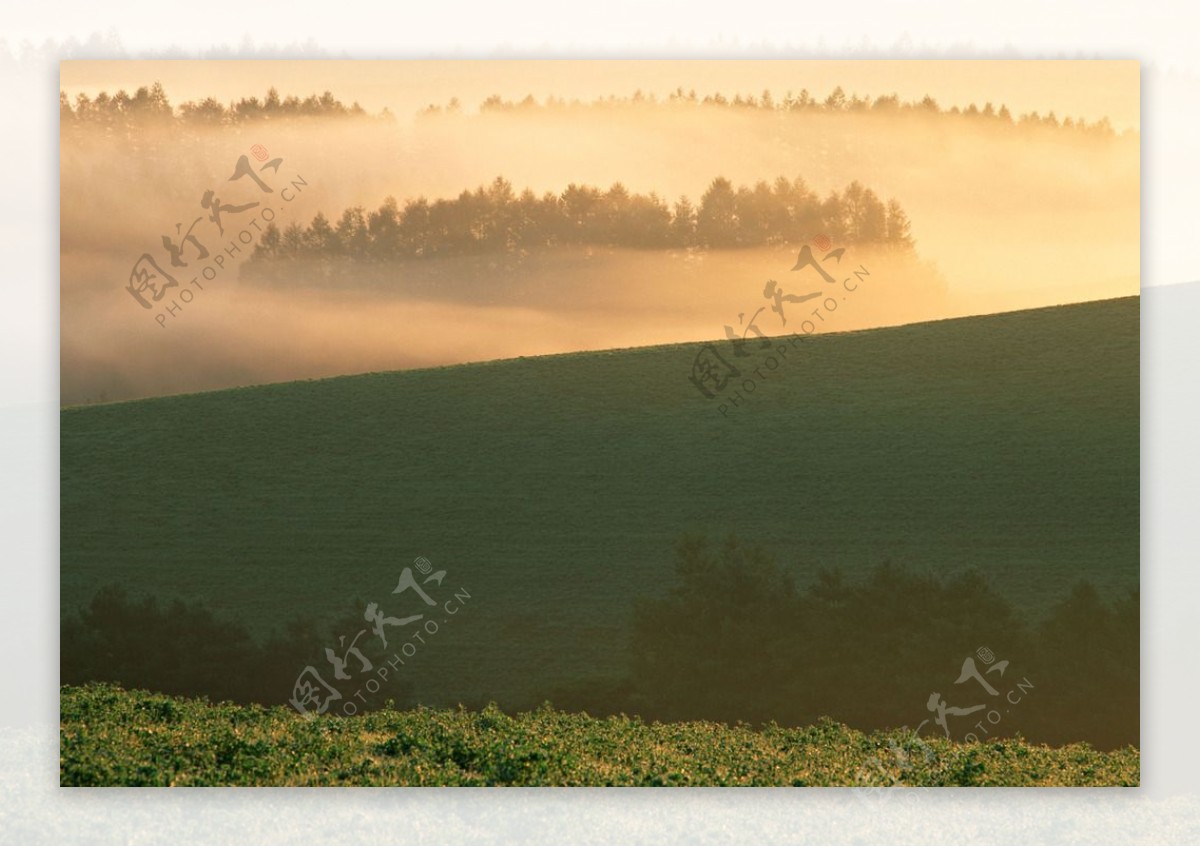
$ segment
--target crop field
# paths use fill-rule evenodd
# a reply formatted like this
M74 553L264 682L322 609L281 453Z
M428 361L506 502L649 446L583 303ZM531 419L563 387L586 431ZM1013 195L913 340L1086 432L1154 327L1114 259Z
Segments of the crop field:
M803 586L823 567L856 574L885 562L941 575L977 568L1022 616L1036 617L1082 577L1110 596L1137 586L1139 571L1139 301L1124 299L808 338L724 415L687 380L700 344L682 344L336 378L66 409L61 414L61 599L65 611L86 603L100 586L116 583L135 593L197 600L263 634L295 617L328 618L370 601L397 615L396 577L420 555L447 572L443 594L466 589L471 598L410 669L422 703L538 701L556 684L621 669L634 598L660 595L673 585L673 547L683 535L736 536L766 546ZM237 779L258 783L565 783L570 782L740 784L838 783L848 772L838 754L869 749L871 740L833 727L784 732L721 729L710 760L690 771L671 764L694 730L544 713L502 724L513 748L475 749L460 763L444 751L399 758L385 751L408 737L475 738L489 717L470 713L425 712L368 717L352 740L343 722L288 719L282 713L184 704L97 689L64 694L64 733L103 698L116 698L132 725L114 713L63 767L65 783L101 780L104 767L121 783L223 780L213 745L165 768L161 757L199 722L223 722L230 750L259 749ZM1137 756L986 746L946 749L946 771L916 775L922 783L1079 784L1136 779ZM571 760L552 738L558 726L591 738ZM723 743L760 744L762 759L721 759ZM151 702L189 715L183 724L148 716ZM129 742L119 761L88 747L120 740ZM828 751L804 739L823 731L844 733ZM293 760L276 741L314 751Z
M545 709L510 717L495 709L384 711L354 718L303 718L289 710L216 704L97 685L62 690L60 779L63 786L276 786L862 786L1136 786L1139 782L1140 756L1135 748L1099 753L1085 744L1054 748L1012 740L959 744L940 739L916 742L899 733L865 735L828 720L800 730L705 723L650 724L624 717L599 719Z

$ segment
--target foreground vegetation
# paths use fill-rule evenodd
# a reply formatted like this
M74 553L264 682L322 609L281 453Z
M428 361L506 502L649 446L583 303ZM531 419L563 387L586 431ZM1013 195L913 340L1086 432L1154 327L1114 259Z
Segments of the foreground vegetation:
M966 744L887 733L865 735L830 721L799 729L704 723L647 724L634 717L601 719L544 708L513 717L491 707L480 711L386 710L356 718L303 718L287 710L211 703L96 685L62 688L60 781L63 786L283 785L528 786L1133 786L1139 783L1140 756L1134 747L1103 754L1082 743L1056 749L1012 740Z

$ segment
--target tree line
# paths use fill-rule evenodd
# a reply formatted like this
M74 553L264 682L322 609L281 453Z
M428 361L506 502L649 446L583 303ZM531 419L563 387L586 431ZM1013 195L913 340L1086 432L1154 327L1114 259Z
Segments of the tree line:
M919 100L903 100L895 93L873 97L846 93L840 85L824 98L815 97L805 88L796 93L789 89L782 97L777 97L767 88L760 95L735 93L731 98L717 92L699 96L696 91L677 88L664 99L638 90L631 96L620 97L612 95L587 101L550 96L539 101L531 94L519 100L508 100L495 93L482 101L479 107L480 113L526 113L536 111L599 110L623 107L688 107L748 110L778 114L799 114L899 116L960 118L994 126L1035 127L1074 130L1098 137L1109 137L1117 135L1106 116L1089 123L1081 117L1058 117L1053 110L1044 115L1034 111L1014 116L1006 105L986 102L982 107L973 102L965 107L956 106L944 107L928 94ZM453 98L444 105L430 104L419 114L426 116L462 114L463 108L460 99Z
M663 596L641 599L635 610L630 635L628 672L620 678L592 680L565 687L549 697L557 708L597 715L632 714L660 721L702 720L808 726L827 716L861 730L904 727L961 741L969 731L981 740L1019 735L1031 741L1057 745L1085 740L1101 750L1139 744L1139 603L1136 590L1108 602L1086 581L1077 582L1040 620L1017 614L980 574L969 571L945 578L882 565L855 581L828 570L803 590L765 549L730 538L717 545L693 538L678 545L677 587ZM942 730L931 694L948 707ZM979 674L967 679L967 658ZM977 679L981 678L995 690L991 695Z
M822 199L799 177L791 180L781 176L772 183L736 187L724 176L714 179L696 205L683 195L672 206L656 194L634 194L618 182L606 190L573 183L560 193L547 192L539 197L529 188L518 194L503 177L452 199L409 199L402 207L391 197L373 212L357 206L343 211L335 224L319 212L307 227L293 223L281 230L272 223L262 234L247 268L251 276L271 261L339 258L357 261L382 261L435 258L501 251L520 252L565 245L609 246L647 249L680 248L733 248L796 243L822 233L838 244L884 245L900 250L913 249L910 220L896 200L885 201L856 181Z
M626 671L619 677L583 679L522 701L499 703L507 712L532 709L549 700L557 709L600 716L627 714L668 722L695 720L808 727L827 717L862 730L910 728L924 736L944 734L930 705L933 691L946 707L946 731L957 741L970 732L982 740L1020 735L1031 741L1058 745L1085 740L1101 750L1139 744L1139 605L1136 591L1109 603L1084 581L1060 598L1040 620L1020 615L976 573L937 577L883 565L855 581L826 570L804 589L763 548L729 539L717 545L696 538L680 543L673 590L637 601L628 635ZM61 623L61 680L64 685L103 681L163 693L268 705L286 705L299 672L308 665L329 670L325 649L364 626L360 601L328 623L299 619L263 638L254 638L244 625L220 618L202 604L131 597L116 587L106 587ZM362 711L382 707L390 697L400 709L417 705L416 690L402 678L363 702ZM483 692L468 708L482 708L492 698ZM966 657L971 659L978 677L965 679ZM992 710L1007 710L999 722L987 717ZM387 658L364 648L377 665Z
M365 118L369 115L356 101L347 106L329 91L301 98L293 95L282 97L273 86L261 100L257 97L242 98L225 104L211 97L172 106L162 85L156 81L153 85L140 87L131 95L124 90L111 94L102 91L93 98L79 93L72 102L65 91L60 91L60 119L63 130L90 128L130 132L145 128L172 127L194 128L239 125L258 121L309 118ZM389 119L393 116L385 109L377 118Z
M117 585L101 586L86 606L64 615L61 622L61 684L104 681L163 693L247 704L287 705L298 675L308 666L327 668L326 648L338 648L340 635L363 629L362 601L348 605L343 613L323 622L297 617L257 639L243 623L218 616L202 602L188 602L176 598L165 603L153 596L131 596ZM414 705L414 686L401 677L374 695L364 695L363 709L380 708L391 698L406 707ZM386 655L373 655L378 662L386 661Z
M664 99L637 90L632 96L612 95L587 101L550 96L539 101L531 94L516 101L494 94L479 103L479 114L528 113L536 111L597 110L628 107L714 108L757 111L782 115L860 115L958 118L983 125L1072 130L1096 137L1116 136L1107 116L1088 123L1083 117L1058 117L1053 110L1044 115L1034 111L1014 116L1007 106L991 104L944 107L928 95L919 100L902 100L896 93L872 97L846 93L840 85L824 98L814 97L807 89L777 97L765 89L760 95L736 93L731 98L719 93L698 96L695 90L676 89ZM172 106L161 83L138 87L132 95L124 90L100 93L93 98L81 93L72 100L65 91L60 91L60 118L63 129L94 127L132 132L142 128L169 126L192 128L240 125L258 121L306 118L368 118L392 121L395 117L386 107L377 115L370 115L356 102L346 105L328 90L302 98L293 95L283 96L272 86L263 98L252 96L224 103L212 97ZM431 104L417 114L424 117L464 114L461 100L452 97L445 105Z

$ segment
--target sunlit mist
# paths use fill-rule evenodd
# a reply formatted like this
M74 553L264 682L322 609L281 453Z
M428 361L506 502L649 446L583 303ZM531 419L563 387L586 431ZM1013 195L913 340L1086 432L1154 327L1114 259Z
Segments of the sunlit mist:
M763 296L768 279L800 287L796 257L805 246L829 237L834 272L869 267L871 289L823 321L819 332L834 332L1132 295L1139 293L1139 74L1135 62L498 62L439 62L66 62L62 67L61 234L62 403L98 402L297 379L718 338L755 313L767 335L802 331L799 305L786 323ZM894 200L910 227L908 238L855 236L797 223L800 213L778 201L786 220L757 241L668 235L651 244L584 242L572 236L480 235L477 248L448 253L301 252L269 273L248 271L268 220L300 239L318 213L334 225L348 209L362 207L364 221L392 197L401 213L411 201L452 201L499 179L518 197L561 199L572 185L654 198L675 217L682 196L697 208L718 177L737 189L794 181L821 202L858 184L882 205ZM247 97L265 101L270 89L299 100L328 91L353 113L283 114L234 121L180 108L212 97L214 114ZM127 290L133 267L145 253L180 283L146 307ZM160 82L171 114L113 122L135 106L108 107L109 98ZM227 206L220 233L204 197L209 190ZM802 93L816 105L792 107ZM166 242L180 246L174 265Z

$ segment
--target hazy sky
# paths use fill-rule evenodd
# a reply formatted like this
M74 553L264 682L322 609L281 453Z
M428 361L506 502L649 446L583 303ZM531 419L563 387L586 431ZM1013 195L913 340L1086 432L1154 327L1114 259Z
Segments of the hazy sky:
M194 61L68 61L61 64L61 86L71 94L132 89L159 80L174 103L212 96L224 101L262 93L273 84L284 94L304 95L328 89L345 102L356 100L371 112L387 107L403 119L431 102L442 103L455 95L470 109L493 93L510 99L532 94L540 100L547 96L587 99L614 94L631 94L638 89L663 96L680 86L703 93L760 93L765 87L778 96L805 88L822 99L838 84L851 94L878 96L895 92L905 99L919 99L928 94L945 106L1004 102L1016 114L1032 111L1096 120L1106 115L1117 129L1139 128L1139 67L1136 61L867 61L723 60L563 61L559 60L481 61L206 61L200 73Z

